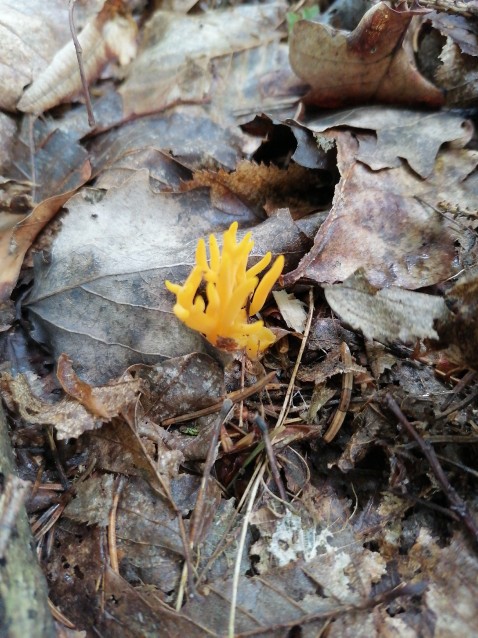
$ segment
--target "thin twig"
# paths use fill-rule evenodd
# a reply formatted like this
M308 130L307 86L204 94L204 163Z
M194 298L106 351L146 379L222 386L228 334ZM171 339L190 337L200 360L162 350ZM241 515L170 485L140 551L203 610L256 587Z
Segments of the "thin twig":
M221 401L200 410L175 417L168 418L161 421L161 426L166 427L171 425L197 419L197 418L218 412L223 407L223 399ZM257 382L257 383L242 390L233 391L227 395L226 399L230 399L234 403L240 401L260 391L276 377L276 372L270 372Z
M116 573L119 574L119 566L117 550L116 535L116 529L117 511L119 500L124 484L124 476L120 476L115 480L113 501L109 517L108 528L108 545L111 569Z
M224 402L213 429L207 457L204 466L203 474L195 505L190 527L189 537L191 551L199 539L204 520L203 514L204 504L207 488L212 468L217 456L217 448L220 430L226 420L233 406L232 400L226 399Z
M454 387L448 396L439 408L443 412L448 408L454 397L473 381L476 375L476 371L470 370L458 382Z
M35 143L33 125L34 127L34 119L35 119L33 115L29 115L28 124L29 145L29 149L31 170L31 176L32 192L31 196L33 205L35 204L36 194L36 175L35 152Z
M82 49L77 36L74 20L74 5L76 4L76 0L69 0L69 22L72 39L75 47L84 97L88 116L88 123L91 128L95 128L96 123L92 107L86 76L84 69L82 53Z
M336 411L329 427L323 436L323 440L329 444L335 437L339 431L342 425L349 407L351 398L353 383L353 374L349 369L352 363L352 360L349 347L346 342L342 342L340 350L342 362L346 371L343 375L342 380L342 390L339 405Z
M287 503L287 495L283 483L281 479L270 438L267 425L264 420L260 415L256 415L253 422L258 426L262 434L269 463L272 475L279 491L280 496L283 501Z
M49 444L51 453L62 484L65 491L70 490L70 482L67 477L62 464L60 458L54 435L52 426L48 426L46 431L47 435L47 439Z
M440 420L461 409L465 407L471 403L478 395L478 386L466 397L461 401L453 405L443 412L439 412L436 416L436 420Z
M445 473L438 460L435 452L429 441L425 441L417 432L411 423L407 419L394 399L389 393L385 398L386 404L410 437L415 440L424 455L428 461L435 476L450 504L450 510L456 512L475 540L478 544L478 527L469 510L465 502L461 498L450 483Z
M31 484L27 481L21 479L12 474L5 478L5 483L0 500L0 561L4 558L9 539L14 532L17 518L28 495L28 489Z
M314 309L313 292L312 288L309 289L309 311L307 321L298 355L287 390L283 405L273 432L275 436L285 428L284 422L287 416L292 398L292 393L295 385L295 381L311 328Z
M228 631L228 638L235 638L235 617L236 613L237 597L242 559L248 527L257 492L263 475L266 468L266 463L263 463L258 471L251 489L247 508L244 517L236 557L232 584L231 601Z

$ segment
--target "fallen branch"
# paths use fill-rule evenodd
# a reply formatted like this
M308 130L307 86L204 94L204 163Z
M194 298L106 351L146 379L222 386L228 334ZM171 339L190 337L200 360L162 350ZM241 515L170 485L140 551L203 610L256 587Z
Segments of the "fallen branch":
M386 404L410 437L415 440L421 450L428 461L435 476L450 504L450 509L457 514L478 544L478 527L466 504L458 494L450 483L444 471L439 462L435 452L430 442L423 439L407 419L394 399L389 393L385 398Z

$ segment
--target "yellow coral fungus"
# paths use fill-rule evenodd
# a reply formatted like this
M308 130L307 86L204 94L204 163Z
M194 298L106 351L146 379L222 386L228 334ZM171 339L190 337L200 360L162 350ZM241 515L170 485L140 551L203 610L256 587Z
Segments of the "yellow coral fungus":
M276 340L272 331L265 327L263 321L248 322L250 317L260 311L267 297L282 271L284 264L284 257L279 255L261 281L258 276L272 261L270 251L255 265L247 270L247 261L254 244L251 233L247 233L241 241L237 242L236 236L238 225L235 221L223 235L223 246L221 253L214 234L209 237L209 262L207 258L206 244L203 238L199 240L196 251L196 263L186 281L183 285L165 282L167 288L176 295L177 301L173 309L176 316L189 327L203 334L209 342L221 349L232 351L244 349L251 359L255 359ZM203 281L206 283L205 291L206 300L197 290Z

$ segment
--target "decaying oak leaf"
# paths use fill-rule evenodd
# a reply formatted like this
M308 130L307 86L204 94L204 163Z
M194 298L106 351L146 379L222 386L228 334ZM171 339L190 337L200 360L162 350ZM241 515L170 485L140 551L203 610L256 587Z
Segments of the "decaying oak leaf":
M14 403L23 419L29 424L54 425L58 439L77 438L86 431L98 428L102 425L102 419L94 416L83 406L75 400L65 399L53 404L40 400L33 394L25 377L20 374L14 377L5 372L2 376L2 390Z
M225 397L224 372L221 365L209 355L201 353L194 353L171 359L151 367L146 367L139 372L148 384L149 390L142 399L142 405L149 419L159 422L173 416L190 413L208 407L221 401Z
M369 284L361 273L357 273L342 284L324 287L326 299L333 310L344 321L355 329L360 329L367 339L373 339L385 344L399 341L413 345L417 339L438 339L438 334L435 328L437 322L446 320L449 315L444 298L393 287L378 290Z
M299 77L310 84L312 90L306 97L306 102L323 107L333 108L348 104L371 102L385 102L399 104L418 104L438 107L444 103L443 93L420 74L414 63L413 52L404 39L406 33L415 12L409 10L402 3L393 9L384 2L380 2L368 11L354 31L350 33L338 31L322 24L301 20L294 25L290 41L290 59L292 68Z
M443 111L433 112L381 106L364 106L356 108L339 111L323 116L307 115L300 123L315 133L321 133L329 129L343 126L374 131L376 136L359 137L358 160L366 164L374 170L401 166L401 158L406 159L411 168L424 179L432 175L438 150L447 142L452 142L454 148L464 147L473 136L474 130L472 122L455 113Z
M98 15L89 21L79 35L78 39L83 53L83 62L86 80L90 82L98 77L103 67L113 58L118 58L120 65L127 65L136 55L136 42L137 28L133 18L118 13L113 0L106 0L103 8ZM39 75L25 92L17 105L18 110L28 113L39 114L77 95L82 89L82 85L76 52L73 41L69 41L63 48L59 50L45 71Z
M284 282L287 287L302 277L320 283L333 283L344 280L360 268L364 268L368 280L377 287L396 286L411 289L417 289L443 281L454 273L452 264L455 254L452 234L441 216L431 208L438 203L441 192L446 193L450 183L447 174L465 151L445 151L437 157L434 174L426 181L421 179L402 161L401 166L375 172L356 159L360 142L367 134L356 135L336 130L324 133L326 140L336 139L337 161L341 177L335 192L332 209L316 235L314 246L302 260L296 270L285 275ZM456 184L458 190L466 188L467 178ZM417 196L425 199L429 205L419 202ZM473 170L473 161L464 172Z
M121 374L124 369L134 363L152 364L167 358L204 350L205 346L201 335L185 327L173 314L174 298L164 286L165 279L184 283L194 263L197 240L212 231L221 232L230 226L231 216L211 206L209 195L204 189L185 193L154 193L151 189L147 171L140 171L117 189L111 189L106 193L92 189L82 191L67 203L68 213L62 219L62 226L52 245L48 263L39 257L35 262L35 283L27 302L29 315L34 327L34 337L52 348L57 358L63 351L75 360L79 374L89 382L102 383ZM256 227L254 231L255 248L253 259L262 256L269 250L276 254L285 253L295 264L304 249L304 236L286 213L282 212ZM239 220L242 227L252 227L258 222L254 212L243 209L243 216Z
M90 163L86 161L81 168L77 177L81 182L71 191L49 198L37 205L29 215L12 228L0 233L0 261L1 265L0 280L0 301L8 300L12 291L16 284L25 255L36 237L45 226L57 213L66 201L75 193L79 186L85 183L91 175Z
M436 540L421 534L416 543L410 550L414 558L419 560L420 571L428 581L427 590L424 597L425 609L423 613L435 618L434 629L434 636L472 636L476 631L476 599L478 592L476 576L478 568L478 561L475 552L460 534L455 534L449 546L441 548Z
M89 476L86 480L78 482L76 486L76 494L74 499L69 502L64 512L65 516L73 520L81 522L86 522L88 526L95 524L104 527L108 525L114 494L114 484L115 478L112 474Z

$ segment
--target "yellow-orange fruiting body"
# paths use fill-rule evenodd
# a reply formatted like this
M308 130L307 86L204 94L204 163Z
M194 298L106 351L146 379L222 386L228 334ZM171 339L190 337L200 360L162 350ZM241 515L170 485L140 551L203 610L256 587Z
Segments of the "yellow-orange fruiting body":
M258 276L270 263L272 257L270 251L255 265L247 269L248 257L254 245L249 231L239 243L236 238L238 225L235 221L223 235L223 245L221 253L214 234L209 237L209 262L207 258L206 244L203 239L199 239L196 251L196 262L190 274L183 285L165 282L167 288L176 295L177 301L173 309L175 315L189 327L203 334L210 343L224 350L245 350L250 359L255 359L275 341L275 335L259 320L250 323L249 318L261 310L267 297L282 271L284 264L284 257L279 255L261 281ZM206 284L205 293L206 299L197 291L203 280Z

